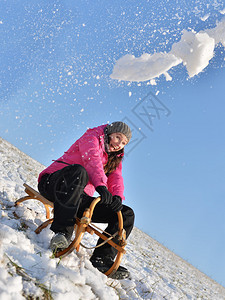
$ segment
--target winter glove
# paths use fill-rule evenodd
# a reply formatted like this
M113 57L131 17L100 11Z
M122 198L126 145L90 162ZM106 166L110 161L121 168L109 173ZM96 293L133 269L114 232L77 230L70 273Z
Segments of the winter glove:
M98 192L101 197L101 199L100 203L104 203L104 204L108 205L112 203L112 195L108 190L106 187L107 186L98 186L97 188L96 186L96 191Z
M122 200L120 196L119 196L116 195L112 197L112 203L108 206L116 213L122 210L123 206L122 204Z

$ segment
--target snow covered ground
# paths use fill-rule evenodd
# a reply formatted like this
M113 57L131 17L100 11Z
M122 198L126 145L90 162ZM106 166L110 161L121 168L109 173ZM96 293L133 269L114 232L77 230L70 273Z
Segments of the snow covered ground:
M0 153L1 160L0 169L1 173L0 188L0 281L0 300L21 299L75 299L166 299L199 299L220 300L225 299L225 289L217 283L186 262L150 237L136 228L134 229L126 247L127 251L123 258L123 263L130 271L133 278L120 281L110 279L93 268L89 260L92 251L81 248L79 253L74 253L61 260L51 258L51 253L48 247L52 232L47 228L38 235L34 233L36 227L45 220L44 208L36 201L29 201L25 204L15 208L14 204L15 200L25 195L23 189L24 181L36 189L37 175L45 167L4 140L0 138ZM84 244L94 245L96 237L88 235L83 239Z

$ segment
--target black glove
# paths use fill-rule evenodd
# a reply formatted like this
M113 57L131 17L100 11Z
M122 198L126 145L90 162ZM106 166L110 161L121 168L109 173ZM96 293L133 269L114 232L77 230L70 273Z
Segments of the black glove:
M107 186L98 186L97 188L96 186L96 191L100 194L101 198L100 204L101 203L107 204L107 205L112 203L112 195L108 190L106 187Z
M108 206L116 213L122 210L123 206L122 204L122 200L120 196L119 196L116 195L112 197L112 203Z

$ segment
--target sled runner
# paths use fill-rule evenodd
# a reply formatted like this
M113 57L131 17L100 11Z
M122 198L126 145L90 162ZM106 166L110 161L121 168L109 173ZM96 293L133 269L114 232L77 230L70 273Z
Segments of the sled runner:
M101 232L98 227L93 224L91 224L91 220L94 209L97 204L101 199L100 197L96 197L92 202L89 208L86 208L81 219L77 218L75 226L75 238L66 249L55 253L55 257L64 257L71 253L75 248L78 252L81 245L86 248L81 242L81 241L85 232L93 235L94 233L100 237L104 242L93 248L99 247L106 243L108 243L115 248L118 252L114 263L111 267L105 274L110 277L115 273L119 266L123 255L127 252L125 251L126 239L126 234L123 228L123 218L120 210L117 214L118 218L118 231L113 236L108 237ZM28 185L24 183L25 191L28 195L19 199L15 203L15 207L24 201L32 199L40 201L44 205L46 213L46 221L39 226L35 231L36 234L38 234L46 227L53 222L53 218L50 218L50 209L54 214L53 209L53 202L48 200L35 190ZM116 237L117 243L115 243L112 239Z

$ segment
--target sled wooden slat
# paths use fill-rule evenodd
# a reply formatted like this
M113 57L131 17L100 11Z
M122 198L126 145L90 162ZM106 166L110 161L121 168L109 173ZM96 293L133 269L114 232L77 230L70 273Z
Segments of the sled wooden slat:
M44 197L39 193L31 187L25 183L23 185L25 188L25 192L29 195L24 197L23 197L19 199L15 202L15 206L16 206L21 203L27 200L33 199L42 202L45 208L46 212L46 218L49 219L50 217L50 209L53 208L53 203Z
M111 240L110 240L107 242L117 250L123 253L124 254L126 253L125 249L124 249L120 246ZM89 224L89 228L93 230L95 234L99 236L101 239L106 240L107 240L107 237L94 228L90 225Z
M81 219L77 218L75 226L75 237L68 247L62 251L55 253L55 257L65 257L76 249L76 251L79 251L81 241L83 237L85 232L93 235L94 233L98 236L104 241L108 243L117 250L117 255L113 265L111 267L105 274L105 275L109 276L114 274L118 268L120 264L123 254L125 254L126 236L125 230L123 228L123 219L121 211L117 213L118 219L118 232L116 237L117 243L110 239L102 233L92 226L90 224L94 209L97 204L101 199L100 197L96 197L92 202L89 208L86 208ZM30 186L24 183L25 191L28 196L23 197L19 199L15 202L15 206L17 206L24 201L33 199L40 201L44 205L46 212L46 221L39 226L34 232L38 234L46 227L53 222L53 218L50 219L50 210L51 208L53 213L53 203L44 197Z

